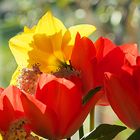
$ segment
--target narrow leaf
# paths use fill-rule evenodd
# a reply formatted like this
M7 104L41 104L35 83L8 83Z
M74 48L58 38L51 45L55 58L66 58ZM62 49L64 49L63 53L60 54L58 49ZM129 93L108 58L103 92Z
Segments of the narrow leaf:
M101 90L101 87L97 87L95 88L90 90L87 95L83 98L83 104L86 104L97 92Z
M94 139L103 140L112 140L117 134L126 129L126 127L122 126L114 125L106 124L102 124L100 125L94 130L89 133L80 139L81 140L96 140Z
M79 130L79 138L82 138L84 135L84 130L83 125L82 125Z
M134 134L133 132L132 135L129 136L127 140L140 140L140 128L136 129L138 130L135 130Z

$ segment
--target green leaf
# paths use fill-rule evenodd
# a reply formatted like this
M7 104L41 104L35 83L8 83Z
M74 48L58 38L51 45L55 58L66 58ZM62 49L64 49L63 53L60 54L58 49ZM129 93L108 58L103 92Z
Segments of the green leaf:
M138 130L135 130L134 134L133 132L132 135L129 136L127 140L140 140L140 128L136 129Z
M80 140L96 140L94 139L99 140L112 140L117 134L126 129L126 127L117 125L104 124L100 124L102 125L99 125L96 129L92 131L88 134L81 138Z
M86 104L97 92L101 90L102 87L97 87L95 88L90 90L87 95L83 98L83 104Z
M81 139L84 135L84 130L83 125L82 125L79 130L79 136Z

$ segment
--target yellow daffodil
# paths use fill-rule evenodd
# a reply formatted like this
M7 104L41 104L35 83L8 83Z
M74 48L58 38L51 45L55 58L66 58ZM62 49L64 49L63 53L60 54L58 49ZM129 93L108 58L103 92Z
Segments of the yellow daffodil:
M19 74L18 73L19 69L26 68L31 68L33 65L38 64L41 71L47 73L56 71L60 66L66 63L69 59L71 55L72 49L75 41L75 37L78 31L82 36L89 36L96 29L93 25L84 24L73 26L67 29L66 28L61 21L52 15L51 12L47 12L39 21L35 26L31 28L25 27L23 32L10 39L9 44L11 50L13 54L18 65L18 70L14 73L14 77Z

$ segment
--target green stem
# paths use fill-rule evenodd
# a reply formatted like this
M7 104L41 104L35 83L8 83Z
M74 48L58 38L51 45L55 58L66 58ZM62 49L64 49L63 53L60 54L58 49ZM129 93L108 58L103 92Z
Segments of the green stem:
M93 107L90 113L90 130L91 132L94 128L94 111L95 111Z
M84 130L83 125L82 125L79 130L79 138L81 139L84 135Z

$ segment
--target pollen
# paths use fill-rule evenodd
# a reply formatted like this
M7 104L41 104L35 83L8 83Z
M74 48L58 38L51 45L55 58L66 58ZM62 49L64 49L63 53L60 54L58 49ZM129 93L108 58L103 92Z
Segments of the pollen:
M36 64L31 67L33 68L23 68L21 71L17 81L17 86L23 91L29 94L33 94L31 95L35 94L36 89L37 85L38 78L41 73L42 73L39 68L39 66L40 65Z
M65 77L66 78L72 75L79 77L80 77L80 72L76 70L70 65L64 64L66 65L64 65L60 68L59 69L59 70L54 73L53 74L58 77Z
M3 139L4 140L40 140L39 137L35 136L34 136L31 134L26 132L26 131L24 127L28 122L28 121L24 119L19 119L21 120L17 120L12 123L11 124L8 131L5 132L1 132Z

